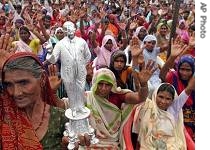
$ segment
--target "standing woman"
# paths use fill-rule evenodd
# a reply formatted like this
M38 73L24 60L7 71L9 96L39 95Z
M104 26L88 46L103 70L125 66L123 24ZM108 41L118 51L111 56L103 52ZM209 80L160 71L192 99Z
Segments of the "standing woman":
M57 104L55 94L52 92L47 75L42 65L39 61L37 57L31 53L21 52L13 55L7 59L3 66L2 71L2 80L4 88L4 94L1 95L1 114L0 112L1 118L0 130L1 132L1 142L2 149L62 149L61 141L63 136L64 125L67 120L64 115L64 110L52 106Z

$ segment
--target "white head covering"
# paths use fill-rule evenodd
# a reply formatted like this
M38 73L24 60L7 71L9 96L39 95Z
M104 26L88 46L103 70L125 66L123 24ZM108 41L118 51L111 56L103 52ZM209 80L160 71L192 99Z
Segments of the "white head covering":
M142 28L146 28L144 26L140 26L138 27L137 27L135 31L134 36L138 36L139 33Z
M58 31L61 30L63 33L64 31L62 27L58 27L57 29L56 27L55 33L56 35Z
M157 38L153 35L149 35L145 36L145 37L143 41L143 44L145 42L152 41L156 41L157 43Z

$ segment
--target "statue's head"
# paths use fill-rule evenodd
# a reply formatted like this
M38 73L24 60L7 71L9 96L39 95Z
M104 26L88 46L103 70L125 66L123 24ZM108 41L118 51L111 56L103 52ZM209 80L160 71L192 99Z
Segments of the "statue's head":
M70 22L71 21L66 21L63 25L63 29L64 31L70 39L73 39L75 34L76 29L74 23Z

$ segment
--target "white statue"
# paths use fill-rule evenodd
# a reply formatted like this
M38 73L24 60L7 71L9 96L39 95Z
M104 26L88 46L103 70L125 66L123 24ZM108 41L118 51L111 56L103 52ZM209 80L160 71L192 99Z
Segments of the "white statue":
M86 111L85 107L84 106L84 91L86 79L86 65L89 61L91 57L91 54L88 45L84 39L75 36L75 32L76 30L75 26L72 22L68 21L63 24L63 29L66 34L66 36L56 44L52 52L47 54L47 61L51 62L52 63L56 63L60 58L61 64L61 77L64 83L67 94L70 101L70 107L72 111L72 116L76 116L78 112L79 113L85 113Z

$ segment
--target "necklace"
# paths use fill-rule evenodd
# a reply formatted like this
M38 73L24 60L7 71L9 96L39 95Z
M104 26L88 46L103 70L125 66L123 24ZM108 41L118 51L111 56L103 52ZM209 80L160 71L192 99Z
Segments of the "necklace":
M40 128L44 121L44 116L46 107L46 103L44 103L44 107L41 120L38 126L38 127L35 128L35 132L36 131Z

